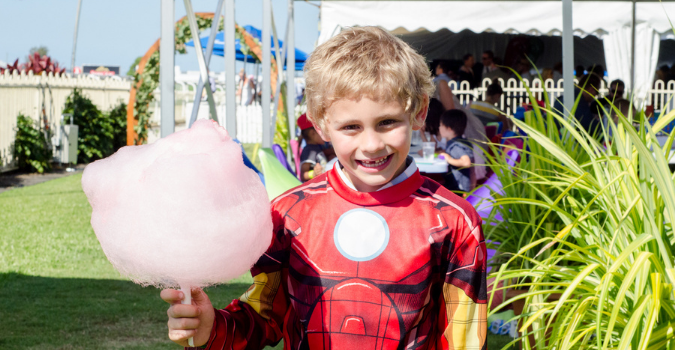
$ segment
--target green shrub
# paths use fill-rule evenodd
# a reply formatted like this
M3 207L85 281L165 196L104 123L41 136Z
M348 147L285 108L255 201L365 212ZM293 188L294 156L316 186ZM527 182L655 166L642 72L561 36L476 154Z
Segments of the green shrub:
M111 119L107 117L92 103L90 99L83 95L79 89L75 89L67 99L63 113L69 113L73 114L73 123L78 126L78 163L88 163L95 160L107 157L113 152L114 128L114 124Z
M52 156L51 150L44 134L34 125L34 121L29 117L19 114L17 118L16 136L13 148L13 157L17 160L18 166L21 170L30 171L35 171L42 173L51 169L50 163Z
M113 152L116 152L118 149L127 145L127 107L126 103L122 102L115 107L107 114L107 118L111 121L113 128Z

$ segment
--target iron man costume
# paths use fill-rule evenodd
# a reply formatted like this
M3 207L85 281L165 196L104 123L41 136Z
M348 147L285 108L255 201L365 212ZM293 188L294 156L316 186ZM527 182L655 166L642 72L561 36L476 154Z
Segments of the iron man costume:
M377 192L363 193L349 188L335 169L278 197L272 203L274 238L270 247L251 270L255 282L242 297L216 313L216 319L206 349L260 349L284 339L284 349L486 349L487 314L486 301L486 250L479 217L469 203L416 172L401 183Z

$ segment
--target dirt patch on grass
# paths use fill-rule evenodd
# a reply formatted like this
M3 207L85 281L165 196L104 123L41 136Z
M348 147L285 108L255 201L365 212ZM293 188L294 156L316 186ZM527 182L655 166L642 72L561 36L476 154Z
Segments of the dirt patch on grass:
M43 174L22 172L17 170L5 173L0 173L0 193L13 189L38 184L51 180L75 174L83 171L86 165L81 164L71 168L61 167L63 168L54 167L52 171Z

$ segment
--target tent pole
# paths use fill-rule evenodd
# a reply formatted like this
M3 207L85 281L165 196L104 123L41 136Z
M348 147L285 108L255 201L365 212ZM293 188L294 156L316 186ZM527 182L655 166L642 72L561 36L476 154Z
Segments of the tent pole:
M188 21L191 32L198 61L201 79L203 80L206 88L207 98L212 119L218 121L217 113L215 105L215 101L213 97L213 93L209 79L209 75L208 66L205 61L204 54L201 44L198 27L195 14L192 7L191 0L184 0L186 12L186 17ZM170 46L173 48L175 43ZM172 22L172 29L174 25Z
M175 128L175 119L174 115L175 111L174 80L175 52L175 5L174 0L161 0L161 24L160 53L160 113L161 117L160 124L160 133L162 138L168 136L174 132Z
M296 97L294 80L295 74L295 67L294 18L294 0L288 0L288 18L287 31L286 54L287 79L286 88L287 95L286 99L287 105L287 110L289 126L289 141L295 138L295 101ZM287 147L288 158L290 159L291 151L291 147Z
M563 71L564 89L563 98L565 113L571 113L575 101L574 96L574 57L573 34L573 25L572 16L573 0L562 0L563 12L563 31L562 35L563 49Z
M270 134L271 130L270 119L270 115L271 77L271 0L263 0L263 17L262 40L262 72L263 76L262 83L262 94L261 98L262 102L262 132L263 136L262 141L262 146L265 148L271 148L271 139Z
M636 36L636 1L632 0L632 10L631 33L631 65L630 86L631 94L634 94L635 90L635 65L636 43L635 44Z
M81 10L81 6L82 0L79 0L78 3L76 19L74 35L73 44L73 49L71 57L71 74L75 75L75 59L76 51L77 39L79 27L79 21Z
M226 79L226 107L225 122L227 130L231 138L236 138L236 96L235 75L236 77L235 66L235 7L234 0L225 0L224 42L224 48Z
M216 36L218 32L218 26L220 19L221 14L224 0L219 0L213 19L211 28L211 32L209 36L209 40L207 44L205 61L207 66L209 65L215 41ZM190 120L189 118L188 129L196 121L201 101L202 92L204 87L204 82L200 75L200 79L198 83L197 88L195 91L195 95Z

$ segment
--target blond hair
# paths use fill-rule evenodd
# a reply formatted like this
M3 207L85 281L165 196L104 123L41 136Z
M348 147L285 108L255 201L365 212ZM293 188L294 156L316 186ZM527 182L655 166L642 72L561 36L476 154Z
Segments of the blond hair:
M382 29L377 27L354 27L345 30L316 48L305 64L306 95L308 110L308 115L315 125L325 130L325 112L335 100L346 98L357 99L365 95L374 100L383 102L398 101L410 117L412 122L416 114L423 108L434 89L430 72L424 58L403 41Z

